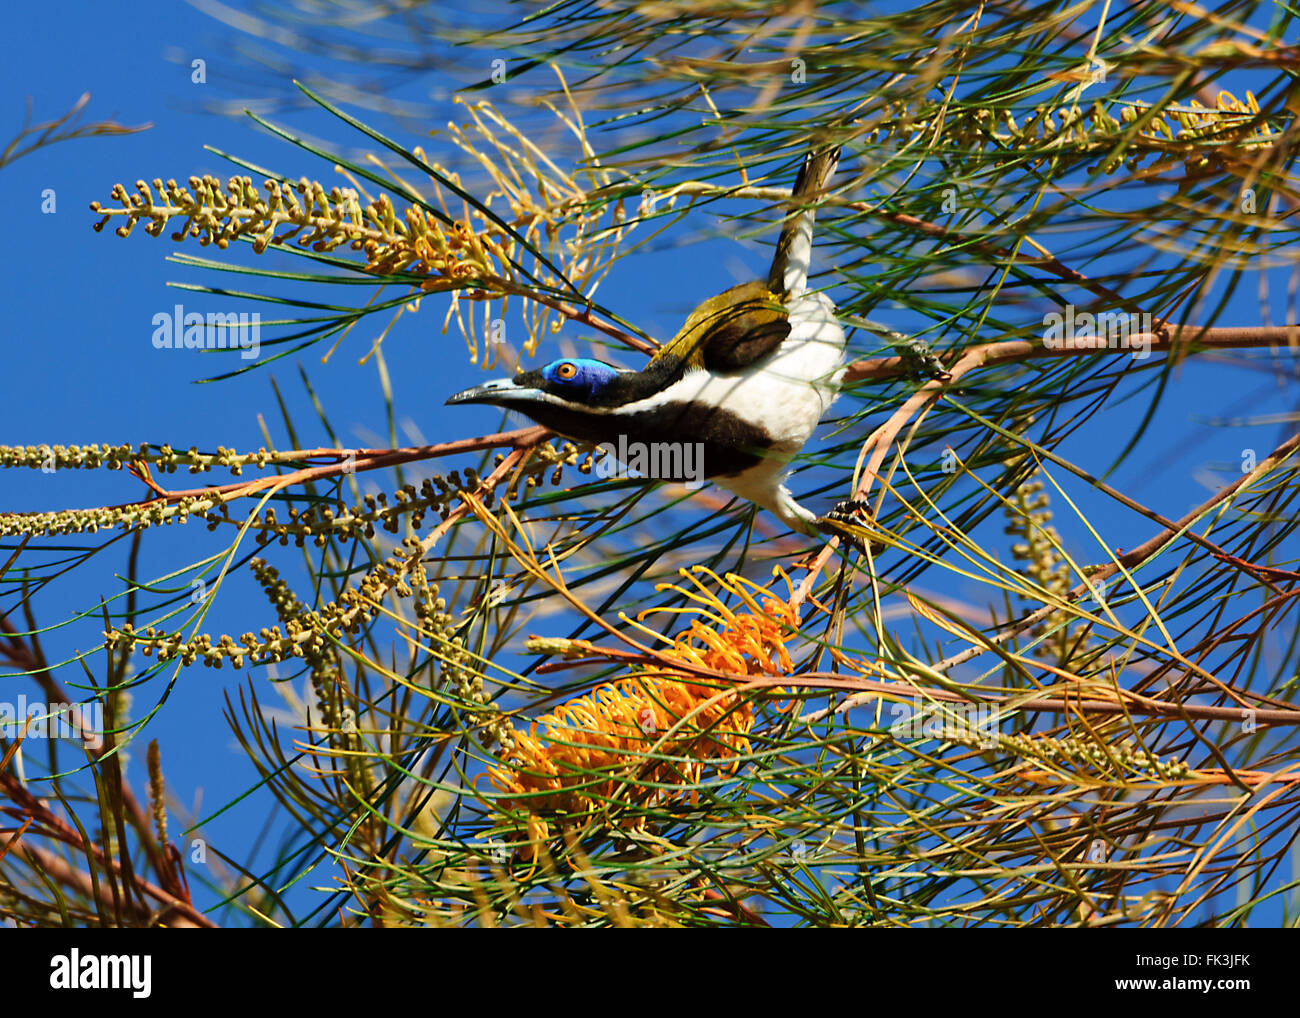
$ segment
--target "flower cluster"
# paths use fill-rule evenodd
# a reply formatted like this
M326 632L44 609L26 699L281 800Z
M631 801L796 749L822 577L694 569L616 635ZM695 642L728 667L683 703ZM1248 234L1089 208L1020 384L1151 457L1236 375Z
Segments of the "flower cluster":
M1126 778L1133 774L1164 780L1180 780L1191 775L1191 769L1183 760L1161 758L1144 750L1131 740L1104 745L1094 740L1070 736L1061 739L1023 734L997 736L999 748L1056 765L1066 764L1083 765L1102 775Z
M302 454L295 451L272 452L263 447L252 453L240 453L232 448L218 446L214 453L203 453L195 446L180 452L167 443L155 449L146 443L135 446L124 444L114 446L103 443L84 445L0 446L0 468L24 468L49 470L66 469L98 469L121 470L137 464L147 464L163 473L173 473L182 467L192 474L209 472L218 468L228 468L233 476L241 476L244 465L263 468L269 464L289 463L302 459Z
M234 241L248 241L257 255L274 246L329 252L356 252L356 269L375 275L377 284L409 285L413 299L404 308L416 311L425 293L451 293L444 333L454 318L468 346L471 362L490 367L503 347L496 323L504 322L509 300L523 297L524 335L511 343L528 355L534 354L543 338L560 330L555 316L572 313L546 294L593 290L618 255L622 239L638 222L625 216L622 199L592 202L591 193L629 179L600 165L587 141L580 111L551 110L566 130L575 134L586 157L575 175L566 172L490 103L458 100L470 119L447 125L447 137L489 189L476 180L477 199L455 174L416 146L408 153L427 174L427 183L390 174L392 196L381 192L372 200L349 174L349 186L329 187L305 177L295 181L273 178L190 176L183 184L174 179L137 180L132 190L119 183L110 190L114 206L91 202L97 232L114 222L116 235L127 238L140 224L148 235L183 242L191 239L224 250ZM500 298L500 304L485 312L482 330L475 321L475 305ZM452 215L451 194L463 202L463 213ZM348 175L346 160L338 158L336 171Z
M440 290L464 280L487 281L503 278L513 256L514 242L499 231L487 230L477 232L461 221L445 228L433 214L418 208L407 208L400 225L390 199L384 194L368 208L368 214L379 216L388 234L383 238L366 240L362 246L369 271L384 274L407 272L429 277L420 286L426 290Z
M389 533L398 533L403 517L409 517L410 526L419 530L428 511L436 512L444 521L451 514L453 501L463 492L480 488L480 478L472 468L467 468L463 481L458 470L452 472L445 478L436 474L424 479L419 488L412 484L405 485L394 492L391 499L383 492L364 495L358 504L320 505L302 510L292 507L286 510L287 519L281 520L275 507L269 507L248 521L233 518L223 504L220 516L213 514L210 519L209 528L221 522L228 522L260 533L258 538L267 543L277 540L283 546L292 541L297 547L304 547L309 540L321 548L332 539L344 541L374 538L378 527ZM489 489L482 497L489 507L494 499Z
M1073 736L1058 738L1026 733L1002 734L984 726L974 726L957 722L945 722L941 731L933 733L935 739L984 751L998 751L1029 761L1038 761L1050 767L1052 771L1020 770L1022 776L1039 783L1052 783L1060 779L1059 769L1063 767L1085 767L1105 779L1127 779L1133 775L1160 780L1182 780L1192 775L1192 769L1182 760L1162 758L1146 751L1129 738L1111 745L1092 738Z
M578 444L566 442L538 445L532 450L529 460L509 481L504 500L513 502L517 497L520 484L529 492L538 487L546 484L549 476L549 482L553 487L561 484L564 466L575 466L581 474L590 474L596 460L603 454L598 448L588 443ZM495 461L498 466L504 461L504 455L498 454Z
M1043 482L1031 476L1009 495L1005 510L1006 519L1004 533L1021 539L1010 547L1012 556L1024 563L1023 571L1041 590L1061 601L1069 601L1071 586L1071 571L1068 563L1060 551L1061 537L1051 521L1053 515ZM1051 630L1051 635L1034 647L1034 655L1064 666L1090 644L1089 638L1072 632L1068 622L1071 616L1065 610L1052 613L1029 630L1030 636L1038 640ZM1041 597L1022 592L1022 600L1037 602ZM1007 462L1009 466L1023 460L1023 456Z
M125 529L188 522L192 516L206 521L210 530L227 523L256 532L261 543L279 542L304 547L308 541L323 547L331 538L343 541L374 537L377 527L395 534L403 517L410 517L410 525L419 530L427 513L435 512L445 521L461 492L478 490L482 480L472 467L443 476L431 475L418 486L407 484L389 496L384 493L366 494L357 504L320 505L302 510L290 506L284 520L273 506L249 519L232 514L228 505L239 493L213 491L168 501L156 500L119 506L22 513L0 513L0 536L19 535L48 536L97 532L119 526ZM238 475L246 463L258 466L300 460L300 454L259 452L241 455L219 446L216 454L202 454L193 448L182 454L165 445L158 449L102 446L0 447L0 467L48 467L121 469L139 463L151 463L163 474L185 467L194 474L225 466ZM515 500L520 484L530 491L547 483L560 484L564 465L575 466L581 473L590 473L596 453L568 442L535 446L527 463L511 479L503 499ZM482 494L484 504L491 509L496 496L491 488Z
M369 571L357 587L343 590L336 601L331 601L314 610L306 610L261 559L252 560L254 571L277 607L283 626L264 627L256 634L247 631L237 639L227 635L198 634L189 638L151 626L138 633L130 623L104 633L107 649L140 650L146 657L156 655L160 661L177 658L186 666L202 661L203 665L220 668L227 659L237 670L245 664L270 663L296 658L312 661L332 652L334 642L357 633L380 613L380 606L391 592L408 598L414 592L405 578L420 565L424 550L419 540L410 536L403 541L400 550Z
M515 243L499 227L489 226L478 232L462 221L445 226L442 218L423 208L409 207L399 216L390 198L384 193L363 208L355 189L334 187L327 192L321 183L304 178L296 183L265 179L260 192L249 176L232 177L224 182L212 176L193 176L184 187L172 179L137 180L134 195L117 183L110 194L123 207L111 209L93 201L90 210L104 216L95 226L97 232L117 217L126 219L115 231L119 237L127 237L142 220L147 234L158 238L173 219L183 223L170 237L175 242L197 237L200 244L226 249L232 240L249 239L258 254L269 246L293 243L322 253L344 246L364 252L367 270L381 274L408 272L430 277L421 286L425 290L444 289L469 279L483 283L507 277Z
M146 529L153 526L187 523L191 516L203 516L223 503L223 497L217 492L200 497L186 497L169 503L159 500L122 506L40 512L0 513L0 536L51 536L71 534L92 534L115 527Z
M1233 158L1244 159L1251 149L1272 146L1279 138L1262 114L1254 94L1248 91L1244 103L1227 91L1219 91L1214 107L1206 107L1193 98L1187 106L1159 108L1138 133L1139 138L1161 150L1178 154L1183 158L1189 172L1211 166L1219 167ZM1153 107L1138 103L1124 108L1122 118L1125 124L1139 123Z
M184 219L180 228L170 235L176 243L190 237L225 250L233 239L249 238L258 254L270 246L296 239L298 245L325 252L347 242L358 249L368 238L383 236L376 223L369 222L353 189L334 188L327 194L320 183L303 178L296 184L268 179L263 182L264 198L248 176L231 177L224 183L218 178L209 175L189 177L188 188L171 179L154 178L151 185L138 179L133 195L120 183L113 186L110 196L123 206L117 210L92 201L89 209L104 216L94 227L99 232L114 218L126 219L114 232L125 239L143 219L146 233L158 238L173 219Z
M464 628L448 611L445 599L439 596L437 587L430 585L422 565L412 572L410 578L420 639L427 642L439 663L439 689L453 694L458 701L458 709L472 711L482 733L481 740L486 746L499 745L509 751L515 737L514 730L484 687L483 674L477 658L465 645Z
M668 666L641 670L567 703L533 723L527 733L515 732L512 750L502 764L488 769L491 782L505 794L497 805L527 810L530 836L534 842L545 839L550 831L542 815L559 815L578 820L622 805L610 822L624 829L639 829L646 821L646 809L664 801L694 797L692 789L719 760L736 762L750 751L748 736L754 721L753 704L722 684L690 678ZM752 609L742 613L735 612L686 571L699 591L671 587L697 602L689 628L675 637L661 658L708 670L744 675L786 675L794 668L785 645L797 628L798 616L785 600L771 596L760 607L752 592L771 593L735 575L713 579ZM552 649L563 650L558 641L545 642Z
M950 143L970 149L983 149L993 142L1003 151L1034 152L1030 161L1039 166L1067 150L1074 154L1108 154L1103 170L1110 174L1125 160L1133 169L1146 156L1185 158L1189 170L1236 157L1241 159L1248 150L1274 144L1278 134L1261 115L1257 100L1249 91L1244 102L1221 90L1213 107L1205 107L1195 100L1185 107L1164 107L1151 114L1152 107L1137 102L1123 106L1117 119L1100 99L1086 109L1076 104L1061 107L1037 106L1017 119L1010 110L952 109L945 103L919 113L900 103L887 104L873 122L867 138L876 143L893 137L904 142L931 135L939 125ZM1129 126L1148 118L1134 134ZM1125 150L1116 154L1115 150L1124 139Z

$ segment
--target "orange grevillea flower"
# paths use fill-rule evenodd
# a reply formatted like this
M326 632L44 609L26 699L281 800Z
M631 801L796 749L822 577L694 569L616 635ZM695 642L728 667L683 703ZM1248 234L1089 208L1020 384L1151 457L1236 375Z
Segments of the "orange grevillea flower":
M748 736L754 721L753 704L721 683L688 678L665 668L645 669L567 703L532 724L528 733L517 732L509 761L488 771L492 783L508 796L504 805L521 807L534 814L528 825L533 839L546 831L536 814L592 815L615 805L642 806L685 797L711 766L733 767L750 749ZM785 645L798 627L798 613L768 589L730 574L723 579L699 566L692 572L681 571L697 590L666 584L695 603L687 608L650 610L692 615L689 628L676 636L662 656L709 669L743 675L786 675L794 668ZM696 577L703 572L750 610L736 613ZM638 827L645 817L634 810L611 822L624 827ZM754 595L767 595L761 607Z

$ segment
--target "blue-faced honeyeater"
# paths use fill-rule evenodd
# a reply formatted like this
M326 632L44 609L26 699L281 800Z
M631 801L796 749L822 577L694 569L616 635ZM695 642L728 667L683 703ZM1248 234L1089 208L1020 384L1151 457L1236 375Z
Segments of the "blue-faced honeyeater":
M844 360L845 336L827 296L807 290L814 216L811 203L824 194L839 159L837 147L809 153L796 181L768 278L736 285L702 303L687 318L679 333L640 370L625 370L590 358L566 358L508 378L491 381L451 396L448 404L487 403L519 412L559 434L574 440L616 444L621 434L629 443L701 443L704 477L771 512L792 528L811 533L822 521L798 503L783 483L791 459L802 449L833 400Z

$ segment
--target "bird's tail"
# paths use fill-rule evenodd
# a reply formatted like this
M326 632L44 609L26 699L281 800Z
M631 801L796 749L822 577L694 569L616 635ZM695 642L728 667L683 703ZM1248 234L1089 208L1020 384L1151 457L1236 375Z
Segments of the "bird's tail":
M810 203L822 196L838 164L840 153L839 145L809 152L797 177L791 196L791 206L783 224L769 277L768 288L780 297L800 296L806 289L811 257L811 248L815 209Z

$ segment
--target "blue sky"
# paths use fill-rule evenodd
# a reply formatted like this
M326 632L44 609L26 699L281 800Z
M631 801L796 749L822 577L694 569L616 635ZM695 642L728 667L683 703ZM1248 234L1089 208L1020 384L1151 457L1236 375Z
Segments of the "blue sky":
M220 83L243 71L232 56L229 31L186 4L155 1L130 4L129 14L89 2L13 9L0 46L0 93L7 101L6 139L20 130L27 96L35 124L55 119L91 92L82 120L153 126L135 135L66 141L21 158L3 171L14 241L3 250L7 320L4 353L6 397L0 404L0 442L13 445L169 442L175 447L256 449L264 444L259 414L281 447L290 446L276 408L271 377L286 396L303 446L329 445L297 374L302 368L345 445L390 446L382 386L375 368L356 366L380 324L357 330L328 364L320 363L321 348L215 385L198 381L231 368L231 360L153 347L154 318L180 304L188 310L257 310L256 306L168 288L167 283L249 285L167 262L173 252L212 256L214 251L147 237L140 228L127 239L92 231L91 201L109 205L112 185L146 179L237 172L204 145L286 172L338 183L329 166L268 135L248 119L202 113L202 103L231 96ZM222 716L226 697L248 673L194 669L183 673L148 728L148 738L159 738L171 793L203 817L257 780ZM443 408L446 396L485 377L466 361L460 337L441 335L444 302L401 326L386 345L400 444L430 442L494 430L500 418L488 409ZM660 334L671 331L698 298L733 283L737 272L757 272L762 256L730 251L724 260L671 251L645 255L635 268L611 279L601 296L627 304L635 321ZM102 625L79 614L121 591L113 573L125 571L127 545L121 541L75 582L47 587L38 605L43 644L52 660L67 660L92 649ZM123 473L9 471L0 476L6 510L114 504L141 497L141 486ZM153 531L143 550L142 575L162 576L196 557L188 533ZM266 821L256 798L207 824L218 845L239 851ZM318 131L345 150L359 139L325 114L298 111L286 119L301 130ZM219 603L203 628L241 632L257 605ZM145 748L138 741L126 755L130 782L141 789ZM135 693L136 716L156 704L164 691L157 680ZM192 82L191 60L205 59L208 84ZM271 253L264 262L300 270L302 263ZM412 94L447 93L445 84L423 82ZM650 270L662 284L657 293L646 290L643 272ZM64 684L78 681L73 663L58 673ZM428 140L410 132L396 135L410 145ZM463 81L478 73L473 66L457 73ZM22 679L29 702L39 694ZM53 191L54 213L41 211ZM229 260L248 262L247 250Z
M4 261L6 326L3 344L5 398L0 403L0 444L168 442L177 447L254 449L263 444L259 414L280 445L288 445L269 383L273 375L292 406L302 445L327 444L296 373L300 364L346 444L389 445L380 379L373 367L356 366L379 324L358 331L326 365L317 350L217 384L196 384L230 362L153 348L154 316L180 303L195 310L212 309L211 298L167 287L168 282L211 283L212 275L165 261L173 252L212 253L136 233L127 240L91 231L90 201L108 202L111 186L144 178L233 173L205 144L296 175L332 180L328 166L267 135L247 119L202 113L205 98L230 95L222 82L237 71L226 29L187 5L149 0L122 9L98 4L20 5L8 11L0 54L5 137L18 130L27 96L37 122L59 117L86 91L92 94L84 119L154 125L135 136L67 141L34 153L0 172L10 223ZM1286 426L1268 415L1289 412L1293 393L1279 390L1270 375L1206 361L1182 367L1143 445L1110 481L1170 517L1178 517L1233 472L1247 446L1264 456ZM220 714L239 673L191 669L183 674L148 733L160 739L173 792L200 812L249 786L251 772ZM401 444L450 439L484 432L498 423L489 411L442 407L446 395L482 379L455 335L441 337L442 305L438 305L386 343ZM600 292L601 300L658 336L668 336L695 302L763 269L765 250L718 241L677 248L665 243L616 269ZM0 473L3 508L23 510L123 502L140 496L139 485L121 473ZM125 569L125 543L91 569L104 589L54 587L42 602L40 622L48 627L116 592L112 571ZM1080 435L1065 453L1097 473L1108 468L1117 442L1136 424L1146 403L1141 399L1106 416L1107 435ZM148 564L161 574L194 557L178 534L164 532L148 542ZM55 659L87 650L97 627L82 621L52 633L44 641ZM211 828L236 844L258 829L265 816L247 808L217 819ZM1082 505L1117 532L1133 534L1130 516L1105 500L1081 493ZM339 124L319 114L295 113L290 122L348 146L356 143ZM1260 318L1254 293L1236 294L1224 323L1251 324ZM192 83L190 59L206 59L209 84ZM131 752L129 773L138 785L143 772L143 747ZM427 81L417 85L422 97L447 87ZM43 195L54 193L56 212L42 212ZM1274 322L1286 314L1275 285ZM412 133L395 133L407 145L426 140ZM154 690L142 690L139 703L152 707Z

